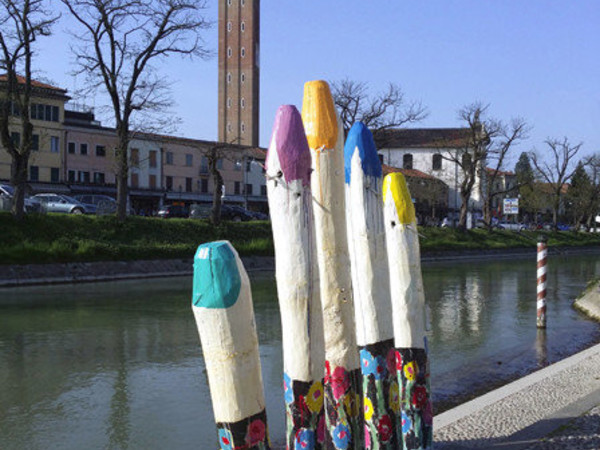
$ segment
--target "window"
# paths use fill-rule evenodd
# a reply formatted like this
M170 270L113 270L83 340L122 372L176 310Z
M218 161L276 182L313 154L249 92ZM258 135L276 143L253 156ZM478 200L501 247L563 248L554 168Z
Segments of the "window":
M384 162L384 155L382 154L378 154L378 156L380 164L382 164L383 166Z
M230 32L231 32L232 28L232 25L230 21L227 24L227 31Z
M94 183L99 184L104 184L105 182L105 174L101 172L94 172Z
M232 102L231 98L228 98L227 101L227 107L229 110L230 106L231 108Z
M243 122L241 122L241 132L244 133L245 131L245 123Z
M231 47L228 47L227 50L227 56L229 59L232 55L232 51Z
M193 155L188 153L188 154L185 155L185 165L188 166L192 166L193 164Z
M59 168L55 168L54 167L50 168L50 181L54 183L58 183L59 181Z
M173 188L173 177L171 176L166 176L165 182L167 191L171 191Z
M241 108L244 109L245 107L245 98L242 97L240 101Z
M227 3L228 6L231 6L232 0L228 0Z
M235 181L234 184L234 195L240 195L240 191L241 183L239 181Z
M157 151L155 150L151 150L149 153L149 167L154 168L158 167L157 166Z
M267 194L267 189L266 185L261 185L261 196L266 196Z
M132 173L131 176L131 187L133 188L137 188L139 183L139 178L137 173Z
M251 170L251 165L252 161L251 160L247 160L246 163L246 172L250 172Z
M156 175L152 174L150 174L149 177L149 188L152 189L156 189Z
M83 155L87 155L88 153L88 146L89 145L81 143L83 144L80 144L80 154Z
M245 32L245 23L246 22L242 21L240 26L241 30L241 32Z
M201 157L200 172L201 173L208 173L209 168L208 167L208 161L207 157L203 156Z
M246 183L246 194L249 195L253 195L253 185L248 183L247 185Z
M186 192L192 192L192 178L188 177L186 177L186 184L185 188Z
M462 156L462 166L463 170L469 170L469 169L471 165L471 155L468 153L464 153Z
M101 145L96 145L96 156L101 157L105 157L106 155L106 151L105 146Z
M72 183L76 182L76 172L73 170L68 170L68 181Z
M216 167L218 170L222 170L223 168L223 158L220 158L217 160Z
M71 154L75 154L76 148L76 144L73 142L69 142L68 145L68 153Z
M59 122L59 107L50 105L38 104L32 103L30 107L30 119Z
M244 72L242 72L240 78L241 76L241 82L244 83L245 81L245 79L246 77Z
M227 75L227 84L230 84L232 80L232 76L230 72L228 72Z
M173 152L166 152L166 164L169 165L173 165L174 161L174 157Z
M131 151L130 158L130 162L133 167L137 167L139 164L139 149L135 148L132 148Z
M241 57L244 58L245 56L245 47L242 47L241 50Z
M245 0L241 0L241 5L242 7L245 6Z
M20 147L20 133L16 132L11 132L11 140L14 146L18 147L19 145Z
M88 171L79 171L78 174L78 181L81 183L89 183L90 181L90 172Z
M39 167L37 166L32 166L34 165L30 166L30 181L38 181L39 179Z
M50 151L53 153L59 153L59 137L55 136L51 136L50 139Z
M34 151L38 151L39 149L39 135L33 134L32 137L32 141L31 150Z
M15 116L20 116L20 109L17 103L10 101L10 105L9 109L10 111L10 115Z
M441 170L442 168L442 155L440 154L434 154L432 157L432 169L435 170Z
M228 122L227 125L227 131L230 132L232 131L232 127L230 122Z
M208 179L204 178L203 177L200 181L200 192L203 193L208 193Z
M403 155L403 168L405 169L409 169L409 170L413 168L413 155L408 153Z

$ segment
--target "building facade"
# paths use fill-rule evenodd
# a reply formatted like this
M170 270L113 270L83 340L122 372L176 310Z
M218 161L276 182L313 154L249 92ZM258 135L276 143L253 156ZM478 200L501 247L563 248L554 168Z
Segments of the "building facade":
M259 98L260 0L219 0L219 12L218 29L219 39L218 52L219 66L218 125L219 129L218 138L220 142L257 147L259 143Z
M415 169L443 181L448 187L447 196L448 194L447 205L449 211L456 212L461 208L460 186L463 176L460 166L455 161L460 160L465 153L469 152L468 142L470 130L466 128L423 128L419 129L402 129L390 131L386 140L387 144L379 152L382 162L389 166L410 170ZM470 211L480 211L482 206L481 186L483 170L478 170L479 175L476 180L473 189L469 207Z

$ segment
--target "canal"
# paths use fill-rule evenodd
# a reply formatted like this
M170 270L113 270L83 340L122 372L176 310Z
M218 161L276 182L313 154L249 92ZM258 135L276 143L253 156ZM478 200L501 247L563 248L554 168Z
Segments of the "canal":
M216 434L200 345L190 305L191 277L0 289L0 449L89 449L112 448L149 449L216 449ZM492 261L431 263L422 267L427 301L432 384L436 413L449 407L600 341L600 326L574 310L571 305L588 280L600 274L600 259L595 255L560 257L551 255L548 268L548 330L539 334L535 326L536 307L535 258ZM273 273L252 274L256 320L258 328L270 433L274 444L282 443L284 430L282 378L281 329Z

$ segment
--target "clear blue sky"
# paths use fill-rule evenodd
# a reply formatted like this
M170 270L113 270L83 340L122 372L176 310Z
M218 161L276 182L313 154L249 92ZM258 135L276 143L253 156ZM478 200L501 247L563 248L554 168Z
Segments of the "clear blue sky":
M261 6L261 83L260 144L267 147L276 110L281 103L301 106L304 82L313 79L340 80L344 78L368 82L373 92L383 90L390 81L400 84L408 99L421 100L430 112L429 117L416 126L431 127L453 127L461 125L456 116L459 108L474 101L489 103L491 115L504 120L520 115L533 126L529 140L517 149L517 153L535 148L542 151L546 148L542 141L549 137L568 137L572 143L583 141L585 154L600 152L600 0L557 1L531 0L431 0L426 2L289 0L263 0ZM177 135L212 140L217 138L217 56L207 61L170 59L160 70L173 81L173 92L176 102L175 112L182 120ZM83 80L75 80L69 73L73 68L65 28L72 25L66 16L55 29L55 36L42 40L38 63L43 77L70 91ZM205 34L206 45L217 52L217 1L210 0L207 15L216 25Z

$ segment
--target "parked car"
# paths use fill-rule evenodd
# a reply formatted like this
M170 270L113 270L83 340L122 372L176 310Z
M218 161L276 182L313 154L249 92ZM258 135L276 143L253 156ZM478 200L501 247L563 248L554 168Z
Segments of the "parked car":
M513 223L502 221L497 224L497 227L500 229L518 231L522 231L527 230L527 225L519 223Z
M163 218L187 218L189 215L189 211L185 206L181 205L165 205L160 208L157 213L157 216Z
M14 187L9 184L0 184L0 196L3 200L2 203L5 209L10 209L13 200L14 194ZM36 200L31 197L25 196L24 202L25 212L29 213L32 212L40 212L42 208L40 202Z
M98 194L83 194L74 196L74 198L84 205L88 210L92 211L97 214L112 214L116 212L117 206L116 200L110 196Z
M212 204L203 203L205 204L193 204L191 205L189 217L196 219L209 219L211 216Z
M84 205L72 197L63 194L43 193L32 196L32 198L36 199L42 204L42 209L46 212L53 212L62 213L79 214L92 213Z
M221 208L221 218L226 220L237 221L235 222L246 221L250 221L255 219L251 212L240 206L234 205L229 205L223 204Z

